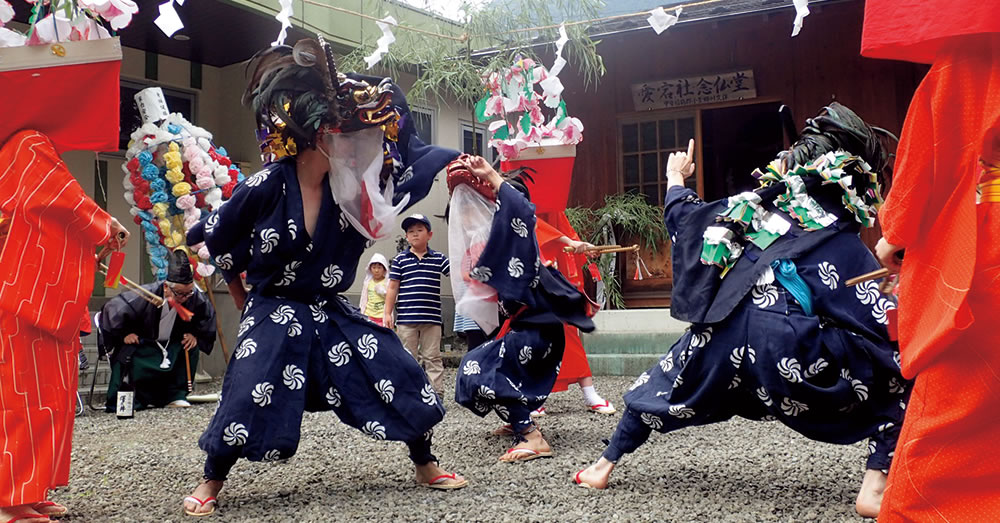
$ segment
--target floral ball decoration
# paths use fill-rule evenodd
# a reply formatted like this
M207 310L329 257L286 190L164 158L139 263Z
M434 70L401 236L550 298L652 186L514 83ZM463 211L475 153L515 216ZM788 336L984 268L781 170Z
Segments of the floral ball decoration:
M213 145L211 133L190 123L178 113L172 113L159 125L148 122L133 132L123 168L124 198L131 207L130 212L135 223L141 227L153 273L160 280L166 279L169 251L186 245L186 233L209 212L217 208L230 197L235 186L245 178L238 167L230 160L224 147ZM198 254L197 277L207 277L215 272L204 244L191 246L190 251Z

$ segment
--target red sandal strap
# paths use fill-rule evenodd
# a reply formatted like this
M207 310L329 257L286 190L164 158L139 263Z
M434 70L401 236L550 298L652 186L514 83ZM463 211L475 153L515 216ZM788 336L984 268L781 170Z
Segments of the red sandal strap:
M26 513L24 514L20 514L8 520L6 523L14 523L18 521L26 520L31 519L47 519L48 516L41 514L30 514Z
M456 480L457 478L455 473L451 473L449 474L442 474L433 478L428 484L434 485L449 479Z

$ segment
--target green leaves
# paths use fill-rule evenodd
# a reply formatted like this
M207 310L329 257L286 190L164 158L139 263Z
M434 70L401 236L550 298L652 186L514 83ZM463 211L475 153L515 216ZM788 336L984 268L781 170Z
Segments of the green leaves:
M565 212L570 223L581 238L596 245L615 243L623 237L633 238L650 251L657 252L660 246L667 243L669 236L663 221L663 208L649 204L642 195L630 193L609 195L605 199L605 206L595 209L580 207L567 208ZM618 258L612 254L601 255L597 263L602 279L605 283L605 293L613 308L623 308L625 304L616 272ZM628 277L627 270L620 276Z
M397 42L379 64L382 72L398 80L408 76L416 76L416 80L406 92L411 101L429 101L477 108L473 116L482 123L478 103L483 95L482 78L490 73L506 70L518 55L528 57L543 65L537 52L553 48L552 44L558 37L558 23L596 18L603 3L599 0L550 0L540 3L535 0L510 0L506 2L493 2L478 9L472 9L465 23L448 23L443 21L421 25L423 29L456 36L468 33L470 40L464 42L403 30L396 31ZM583 78L586 86L595 85L605 70L595 42L588 37L586 24L566 27L570 40L564 53L572 69ZM364 20L364 39L359 46L339 61L343 71L366 71L363 57L371 52L380 33L374 30L374 22ZM397 8L386 2L366 0L362 4L362 12L381 17ZM525 31L520 29L554 25L551 29ZM407 20L405 13L396 19Z

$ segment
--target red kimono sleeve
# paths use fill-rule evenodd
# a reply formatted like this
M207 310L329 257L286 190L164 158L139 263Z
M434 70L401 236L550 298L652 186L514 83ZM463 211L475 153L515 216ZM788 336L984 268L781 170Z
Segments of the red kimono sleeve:
M11 314L60 339L69 341L78 335L79 320L84 314L93 287L95 264L94 250L96 245L107 240L110 233L110 216L88 197L61 160L51 142L43 134L33 131L21 131L13 136L0 150L0 209L10 220L10 230L0 255L0 312Z
M904 376L911 377L932 361L964 329L971 325L973 318L966 300L976 266L978 241L976 199L976 187L981 169L978 163L988 142L1000 127L1000 72L995 65L1000 58L1000 34L959 37L941 48L931 69L915 93L897 151L896 178L880 215L886 240L906 248L906 256L902 271L899 316L899 331Z

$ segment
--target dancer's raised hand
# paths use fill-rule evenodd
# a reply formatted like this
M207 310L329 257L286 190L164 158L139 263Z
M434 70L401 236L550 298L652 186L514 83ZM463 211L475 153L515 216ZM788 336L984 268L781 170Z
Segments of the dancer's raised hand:
M497 192L504 179L497 173L486 159L480 156L469 156L466 161L469 171L475 176L490 183L494 190Z
M671 152L667 159L666 174L668 182L668 186L679 185L684 185L684 180L695 172L694 153L694 141L692 138L689 142L687 152Z

